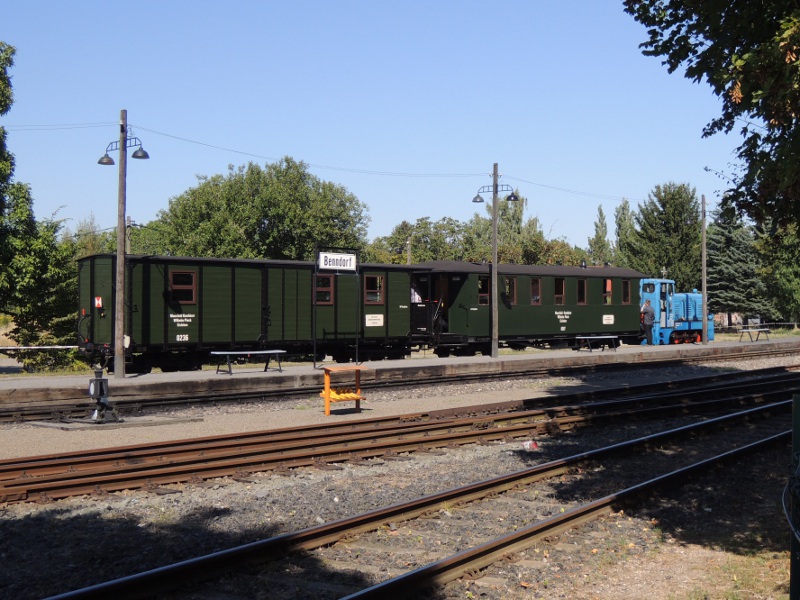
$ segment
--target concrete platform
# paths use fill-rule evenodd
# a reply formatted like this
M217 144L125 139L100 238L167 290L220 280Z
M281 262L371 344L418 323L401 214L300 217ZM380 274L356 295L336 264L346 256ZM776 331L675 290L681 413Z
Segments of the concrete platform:
M36 427L40 427L68 431L94 430L102 428L103 430L114 429L125 429L141 427L166 426L194 422L202 422L203 418L199 417L195 418L175 418L148 416L140 417L135 417L125 416L123 420L118 422L108 422L100 423L87 419L84 420L74 419L67 421L33 421L26 424Z
M502 374L518 376L534 370L585 367L623 363L647 365L686 358L723 357L742 359L769 349L800 353L800 336L754 342L713 342L709 344L687 344L668 346L622 346L616 350L547 350L502 354L497 359L481 356L439 358L430 353L403 360L362 362L368 370L361 372L361 383L364 388L386 384L408 383L417 378L458 378ZM316 396L323 387L323 366L332 366L336 363L297 365L284 363L282 372L273 371L265 372L261 366L253 364L236 367L232 375L208 370L188 372L133 375L120 379L108 376L110 402L133 402L158 397L165 399L192 396L204 399L305 389ZM88 383L92 376L89 372L85 375L63 376L0 375L0 405L46 405L51 402L72 402L82 405L92 400L88 397ZM346 374L340 374L342 385L348 384Z

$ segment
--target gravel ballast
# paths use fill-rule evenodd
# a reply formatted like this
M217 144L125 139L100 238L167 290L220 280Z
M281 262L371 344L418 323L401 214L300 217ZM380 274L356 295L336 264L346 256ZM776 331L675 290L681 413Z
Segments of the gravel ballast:
M298 469L287 476L265 476L246 481L226 479L189 486L171 486L169 494L135 491L68 499L49 504L12 504L0 508L0 598L39 598L351 515L523 468L537 457L521 452L518 442L447 450L444 454L418 454L408 461L376 461L372 467L345 465L339 470ZM785 522L769 529L758 521L730 526L730 541L712 525L726 521L719 507L727 492L698 485L688 496L696 505L696 523L674 507L687 501L665 501L660 519L622 512L593 525L589 535L576 542L564 536L539 549L518 575L519 585L509 589L507 579L491 572L482 580L453 584L446 593L463 598L684 598L709 597L729 580L724 573L737 553L734 540L739 539L742 549L761 547L774 550L774 596L740 596L781 598L788 581L788 529ZM193 407L162 415L171 418L203 418L167 425L136 428L64 431L19 424L0 426L0 457L27 456L300 425L470 405L593 387L698 376L726 368L761 368L795 363L795 359L782 358L738 364L677 367L528 381L511 380L370 393L361 415L341 410L325 418L319 397L224 407ZM730 493L738 493L739 507L749 505L744 491L759 479L754 509L768 522L780 519L778 496L790 457L778 454L752 461L755 473L742 469ZM538 440L542 457L566 456L598 445L606 440L637 437L647 425L639 424L616 432L582 431ZM262 592L237 590L231 597L278 598L273 588ZM779 540L774 528L786 534Z

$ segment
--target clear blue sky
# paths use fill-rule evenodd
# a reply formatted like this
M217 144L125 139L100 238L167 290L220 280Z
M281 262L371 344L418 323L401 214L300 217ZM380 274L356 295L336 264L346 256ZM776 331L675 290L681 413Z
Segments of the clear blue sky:
M705 84L694 84L639 52L647 32L613 0L420 1L316 0L269 1L141 0L136 2L8 0L3 4L0 39L18 49L12 74L14 106L0 122L8 130L8 146L16 158L15 180L31 184L37 217L63 217L71 229L91 212L102 229L116 226L118 168L96 165L109 143L118 139L119 109L127 109L129 123L151 157L149 161L128 160L128 214L140 225L154 219L171 199L197 184L196 175L226 174L229 164L268 163L287 155L307 163L316 176L344 186L370 208L369 238L386 235L403 220L450 217L466 222L481 207L470 202L480 187L491 184L492 163L499 163L502 180L529 200L525 217L538 217L547 236L585 247L594 230L598 206L602 205L613 240L615 207L626 197L635 209L659 183L688 183L714 207L724 183L703 168L729 172L738 135L702 139L702 127L719 114L720 104Z

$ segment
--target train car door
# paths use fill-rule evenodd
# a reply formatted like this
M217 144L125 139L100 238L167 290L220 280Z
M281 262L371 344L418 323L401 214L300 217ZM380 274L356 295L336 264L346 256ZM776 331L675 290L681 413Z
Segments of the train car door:
M431 331L432 316L431 311L431 275L427 272L423 273L413 273L411 279L410 294L411 316L411 331L412 337L427 337Z
M662 281L660 285L659 304L659 323L662 328L670 328L674 327L673 308L672 304L674 297L674 283L670 281Z
M433 310L432 325L433 329L437 334L449 332L449 308L451 304L449 294L449 275L443 274L434 277L432 284L432 304Z

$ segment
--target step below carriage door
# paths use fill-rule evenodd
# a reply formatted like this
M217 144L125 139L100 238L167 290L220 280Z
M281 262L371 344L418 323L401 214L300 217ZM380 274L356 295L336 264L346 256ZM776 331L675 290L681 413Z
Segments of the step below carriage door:
M430 310L431 305L430 296L430 281L431 277L429 273L413 273L411 279L410 299L411 313L411 334L414 336L426 336L430 334L432 317Z

